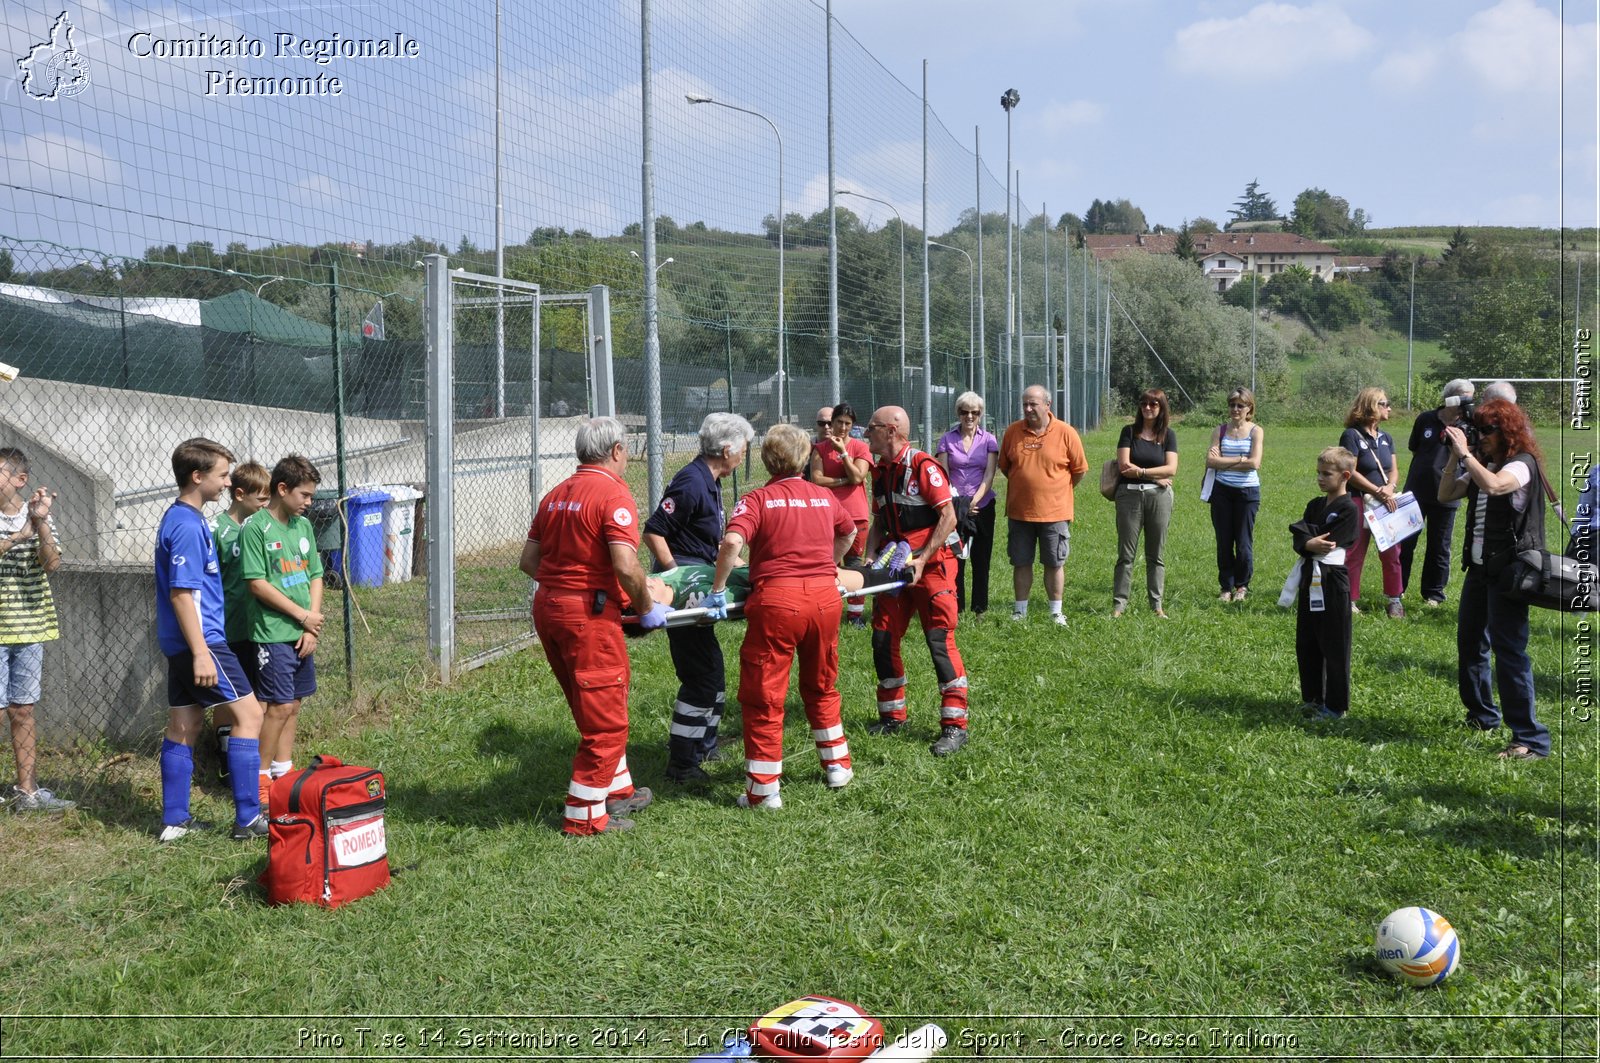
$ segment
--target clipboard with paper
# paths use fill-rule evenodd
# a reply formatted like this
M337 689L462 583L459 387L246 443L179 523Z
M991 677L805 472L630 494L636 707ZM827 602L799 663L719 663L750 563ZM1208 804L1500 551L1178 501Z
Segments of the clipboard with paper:
M1411 492L1404 492L1396 496L1396 508L1392 513L1380 502L1370 499L1364 509L1365 520L1377 549L1383 551L1420 532L1423 526L1423 517L1420 506Z

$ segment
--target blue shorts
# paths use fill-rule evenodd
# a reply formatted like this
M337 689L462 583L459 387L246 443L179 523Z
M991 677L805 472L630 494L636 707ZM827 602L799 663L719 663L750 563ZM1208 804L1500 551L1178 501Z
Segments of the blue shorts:
M253 690L242 664L227 645L208 645L217 669L217 684L211 687L199 687L194 684L194 665L193 654L187 650L168 657L168 704L173 708L193 706L208 707L232 703L252 694Z
M256 643L256 681L261 700L266 704L287 704L313 695L317 688L314 654L300 659L294 643Z
M11 705L32 705L39 702L41 691L42 664L44 653L43 643L26 644L0 644L0 699L0 707Z

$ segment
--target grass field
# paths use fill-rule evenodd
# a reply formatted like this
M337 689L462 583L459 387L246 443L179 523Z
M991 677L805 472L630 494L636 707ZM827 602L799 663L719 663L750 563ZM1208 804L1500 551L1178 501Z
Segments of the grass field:
M136 764L121 800L51 820L7 817L0 838L6 906L0 922L0 1034L7 1057L687 1059L708 1038L806 992L840 996L883 1018L891 1033L936 1018L953 1036L944 1058L1236 1058L1595 1057L1597 996L1597 734L1591 707L1575 693L1593 641L1568 617L1536 612L1532 643L1542 716L1556 737L1547 762L1497 762L1507 736L1466 731L1455 690L1454 610L1424 611L1412 590L1408 619L1355 618L1355 708L1344 722L1310 725L1297 716L1292 616L1272 601L1291 560L1286 528L1313 493L1313 456L1337 430L1270 429L1252 600L1217 603L1211 528L1196 492L1203 427L1180 432L1186 460L1169 549L1168 623L1142 607L1140 565L1129 615L1110 618L1113 508L1083 484L1067 570L1068 627L1008 621L1009 568L996 565L993 613L963 620L958 638L972 681L972 744L944 762L927 754L937 723L937 695L920 637L908 638L910 736L869 737L875 685L866 631L842 632L840 685L858 778L843 792L824 789L797 701L791 703L784 810L758 816L733 807L742 779L737 743L704 791L661 782L674 682L664 637L634 641L632 768L659 796L631 834L573 841L557 830L575 733L557 686L537 653L515 654L442 689L421 682L423 649L383 666L396 677L390 701L353 719L335 691L307 714L301 748L384 769L393 886L344 910L268 909L255 882L265 851L213 833L164 849L151 837L160 802L152 763ZM1446 914L1462 934L1463 967L1439 990L1411 991L1380 975L1371 960L1372 927L1390 909L1419 902ZM221 789L206 783L195 807L222 822L230 812ZM422 623L414 605L367 608L380 624ZM1110 455L1110 430L1086 439L1093 463ZM744 629L731 623L719 631L731 661Z

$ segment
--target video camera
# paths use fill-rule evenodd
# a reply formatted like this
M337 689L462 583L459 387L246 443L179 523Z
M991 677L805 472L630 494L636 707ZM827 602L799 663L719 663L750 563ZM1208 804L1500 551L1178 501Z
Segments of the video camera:
M1474 419L1476 400L1474 396L1446 396L1441 403L1442 408L1454 408L1460 412L1455 424L1465 435L1469 450L1475 450L1479 441L1478 428Z

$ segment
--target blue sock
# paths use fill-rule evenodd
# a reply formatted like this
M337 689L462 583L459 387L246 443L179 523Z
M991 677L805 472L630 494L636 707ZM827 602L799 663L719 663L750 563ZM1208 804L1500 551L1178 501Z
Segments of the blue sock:
M236 822L240 825L245 825L253 821L261 811L258 786L258 776L260 768L259 739L247 739L230 735L227 757L231 786L236 807Z
M188 746L164 738L159 758L163 800L163 824L169 826L183 824L190 816L190 792L194 767L193 751Z

